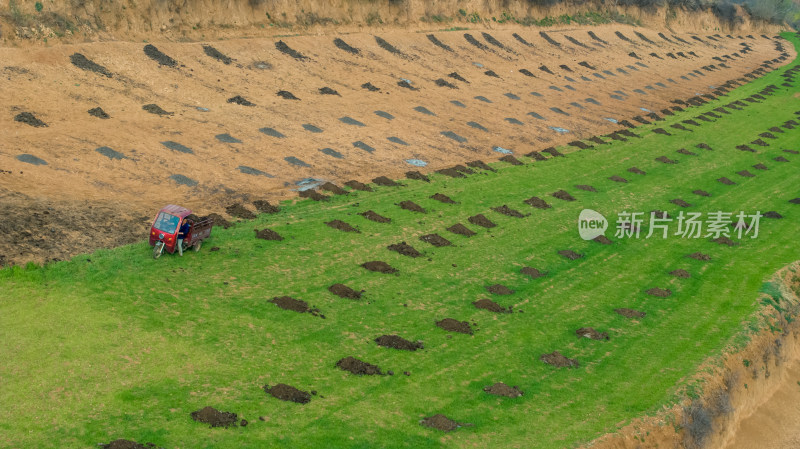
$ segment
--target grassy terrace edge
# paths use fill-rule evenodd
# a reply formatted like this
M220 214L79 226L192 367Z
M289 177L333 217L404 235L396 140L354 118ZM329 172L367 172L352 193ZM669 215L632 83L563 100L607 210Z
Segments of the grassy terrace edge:
M351 193L322 204L304 200L227 230L217 229L202 252L152 261L145 242L42 266L12 267L1 271L0 336L3 340L0 400L0 447L92 447L121 437L165 447L518 447L566 447L583 444L639 416L653 414L703 387L692 380L699 367L763 329L757 298L766 277L800 257L790 240L797 235L800 210L787 202L797 195L797 157L780 151L799 143L785 132L755 153L735 150L765 130L793 118L794 88L779 87L770 97L689 132L663 136L652 132L659 124L632 130L643 137L519 166L497 163L462 180L431 174L431 183L404 180L405 187L378 187L374 193ZM592 208L611 218L623 210L680 212L670 199L685 198L696 211L778 210L785 219L762 221L761 236L727 248L704 239L616 240L610 246L579 240L573 225L581 208ZM717 100L667 118L674 123L780 83L780 74L798 65L797 60ZM207 405L236 413L251 423L245 428L215 429L192 421L188 414ZM306 405L281 402L264 394L262 387L280 382L319 393ZM337 360L350 355L395 372L393 376L354 376L334 367ZM396 334L426 343L424 351L406 352L377 347L372 340L382 334ZM286 295L309 301L325 318L278 309L268 299ZM446 434L419 425L419 419L439 413L469 425ZM520 386L526 395L514 399L489 396L481 389L498 381ZM540 362L539 355L559 351L580 361L578 369L557 369ZM448 317L467 322L477 331L472 336L444 332L433 322ZM337 281L366 292L359 302L333 297L326 288ZM358 265L369 260L383 260L399 270L398 276L369 273ZM575 338L575 329L589 325L612 335L608 343ZM473 308L472 302L485 296L516 313L499 315ZM424 254L412 259L389 251L385 246L405 240ZM418 238L435 232L454 242L452 247L433 248ZM488 231L468 224L467 217L483 213L499 226ZM633 322L612 312L618 306L647 311L647 317ZM270 228L286 238L279 242L254 240L253 229ZM448 234L444 229L458 221L478 233L470 238ZM337 218L358 227L360 233L343 233L323 224ZM356 214L371 209L394 220L390 225L371 222ZM521 218L507 217L490 210L503 204L531 215ZM523 265L548 271L546 278L529 279L518 272ZM412 199L428 211L425 215L398 208L398 202ZM540 211L522 203L533 194L554 206ZM515 291L510 295L490 295L485 287L499 283ZM566 188L578 200L566 203L549 195ZM652 287L671 289L669 298L654 298L645 292ZM556 252L569 249L585 255L581 260L567 261ZM441 192L457 201L449 206L428 197ZM686 255L697 251L711 255L711 261L687 260ZM692 277L678 280L667 272L686 269ZM575 184L591 184L598 192L577 191ZM722 175L736 180L735 187L716 182ZM664 165L654 159L665 155L678 163ZM626 172L633 165L648 173L644 176ZM612 175L626 176L628 184L608 180ZM750 169L756 177L737 177L736 172ZM711 193L709 197L692 195L694 188ZM797 49L798 35L784 35ZM689 148L695 155L676 154L678 148ZM768 165L768 171L753 170L756 163ZM713 152L695 148L705 142Z

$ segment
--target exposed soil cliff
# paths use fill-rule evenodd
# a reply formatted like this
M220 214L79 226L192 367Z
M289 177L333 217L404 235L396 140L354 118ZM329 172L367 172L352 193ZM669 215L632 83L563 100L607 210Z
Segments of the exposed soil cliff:
M301 0L297 1L275 0L149 0L112 2L105 0L70 0L64 1L10 0L0 4L0 39L6 42L60 40L79 42L90 40L195 40L225 37L264 36L299 33L350 32L368 28L440 29L457 26L487 27L492 28L516 24L541 25L604 22L639 24L652 28L699 32L775 32L782 27L763 21L752 21L750 14L739 6L696 6L692 7L654 6L659 3L650 1L606 2L597 0L586 2L535 2L522 0L447 0L434 2L419 0L341 0L335 1Z

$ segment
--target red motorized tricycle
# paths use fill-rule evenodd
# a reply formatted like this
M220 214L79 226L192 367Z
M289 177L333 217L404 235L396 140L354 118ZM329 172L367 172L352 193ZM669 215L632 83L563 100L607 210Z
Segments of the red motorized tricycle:
M191 215L191 210L175 205L167 205L160 210L151 226L149 243L153 248L153 258L157 260L165 250L172 254L178 251L182 254L183 250L190 248L199 251L203 241L209 237L213 226L213 220L209 218L201 220ZM183 246L179 251L178 246L179 231L183 225L188 225L188 231L184 234Z

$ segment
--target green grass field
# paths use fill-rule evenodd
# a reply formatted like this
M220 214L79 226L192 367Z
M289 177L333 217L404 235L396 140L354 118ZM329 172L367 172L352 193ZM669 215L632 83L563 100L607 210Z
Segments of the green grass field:
M799 258L800 206L788 202L800 195L799 156L781 150L800 150L797 131L785 130L754 153L734 149L759 138L758 134L799 116L798 87L783 87L780 75L796 61L714 101L633 131L642 136L539 162L520 156L526 165L493 164L497 172L480 171L461 180L433 174L430 182L404 180L404 187L376 187L374 193L356 192L321 203L305 200L283 205L281 212L215 231L201 252L152 260L146 242L43 266L14 267L0 271L0 404L0 447L91 447L120 438L171 448L310 447L498 447L557 448L577 446L681 399L701 363L720 354L725 347L742 344L757 327L758 291L773 272ZM733 248L704 238L615 238L614 225L618 212L655 210L703 212L778 211L784 219L761 219L758 239L744 238ZM671 129L668 125L757 93L769 85L779 86L772 96L688 132ZM579 239L576 217L584 207L597 210L609 218L611 246ZM191 412L209 405L249 420L248 427L212 428L190 419ZM305 406L267 396L261 386L278 382L319 393ZM350 355L396 373L392 376L356 376L336 368L336 361ZM408 352L380 347L372 340L385 333L425 342L424 351ZM285 295L307 301L326 318L279 309L268 300ZM448 433L420 426L420 419L439 413L470 425ZM447 317L476 324L474 335L448 333L433 323ZM525 396L513 399L488 395L482 388L497 382L520 386ZM556 368L539 361L540 355L554 351L579 360L578 369ZM360 301L338 298L326 289L337 282L365 292ZM512 315L475 309L471 303L483 297L514 308ZM397 276L369 272L358 265L369 260L383 260L399 270ZM585 325L610 333L610 341L579 339L574 332ZM424 254L412 259L385 248L404 240ZM467 218L481 212L498 225L490 231L467 223ZM253 229L271 228L286 238L282 242L255 239ZM435 232L454 243L437 249L418 238ZM337 218L359 228L361 233L344 233L323 224ZM645 311L646 317L633 321L614 313L619 306ZM503 204L530 215L523 218L506 217L489 209ZM478 233L469 239L444 230L457 222ZM370 209L393 220L388 224L374 223L357 214ZM403 210L395 204L410 199L427 209L426 215ZM492 295L484 288L498 282L515 291L512 295ZM522 202L535 195L554 206L542 211ZM525 265L549 272L535 280L518 272ZM437 192L451 196L458 204L443 204L428 197ZM569 203L549 195L563 188L577 199ZM673 291L663 299L644 293L655 286ZM571 262L556 252L570 249L586 256ZM696 251L712 256L709 262L684 257ZM692 277L681 280L668 272L685 269ZM669 201L678 197L692 204L684 210ZM715 180L724 175L738 184L725 186ZM579 191L577 184L591 184L598 192ZM671 165L654 161L661 155L679 162ZM657 126L671 131L672 137L652 133ZM630 180L626 184L607 179L614 174ZM692 194L697 188L711 193L710 198ZM626 172L635 165L647 175ZM785 35L797 47L798 35ZM748 169L755 178L735 174ZM713 151L695 148L705 142ZM682 147L695 156L675 152ZM760 162L769 170L753 169Z

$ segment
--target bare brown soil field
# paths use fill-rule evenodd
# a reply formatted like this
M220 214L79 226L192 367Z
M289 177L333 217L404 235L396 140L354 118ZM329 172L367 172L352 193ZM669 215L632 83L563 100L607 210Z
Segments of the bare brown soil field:
M742 77L778 55L771 37L720 35L712 39L663 39L656 31L619 25L589 27L525 28L439 32L380 31L333 36L305 36L177 43L97 42L46 47L0 48L0 131L0 211L3 215L0 264L68 258L74 254L141 240L152 214L166 203L179 203L206 215L238 201L253 210L252 201L291 199L301 189L328 181L340 186L351 179L367 183L379 174L397 180L421 163L425 173L480 159L491 162L505 155L504 149L523 154L620 130L622 121L661 116L679 100L719 91L719 86ZM591 38L590 31L607 44Z

